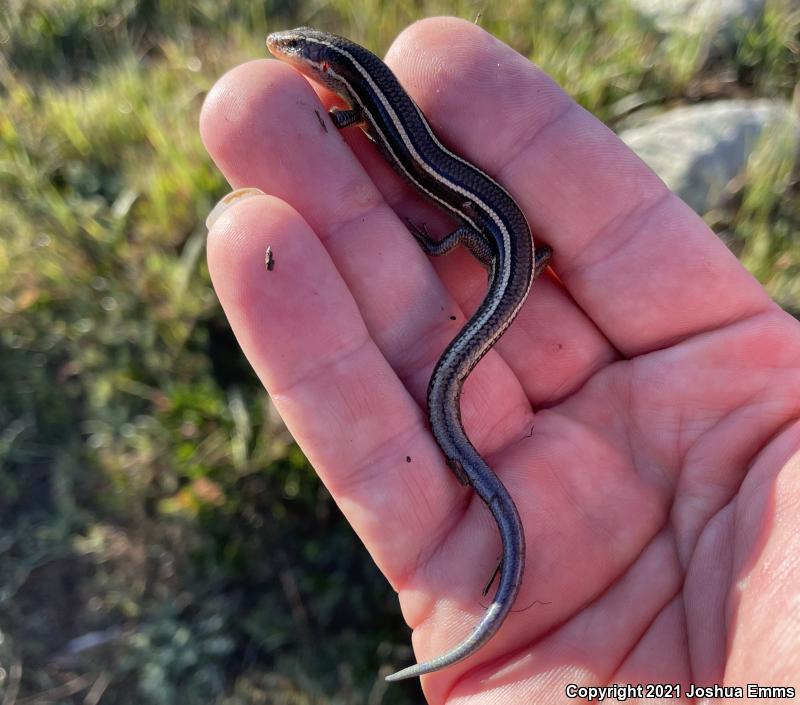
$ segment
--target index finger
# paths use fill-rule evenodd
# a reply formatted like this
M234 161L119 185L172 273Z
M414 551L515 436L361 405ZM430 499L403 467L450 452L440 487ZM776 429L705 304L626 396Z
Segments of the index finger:
M614 133L574 102L537 66L480 28L463 20L439 18L417 23L402 33L387 55L388 62L439 133L449 143L458 144L463 156L487 167L521 204L537 237L554 248L554 268L578 305L588 314L613 345L625 355L635 355L754 314L773 305L763 289L697 215L665 187L663 183Z

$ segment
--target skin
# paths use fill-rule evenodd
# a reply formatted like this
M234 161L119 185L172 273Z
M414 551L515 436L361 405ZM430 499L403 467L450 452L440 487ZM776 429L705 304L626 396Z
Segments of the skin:
M668 190L608 129L576 105L539 69L471 23L439 17L412 25L395 41L386 59L447 143L494 175L518 199L538 240L554 248L553 271L537 282L519 318L466 382L461 408L467 432L514 497L524 523L528 553L523 585L515 609L495 638L472 658L422 679L429 703L563 702L565 684L647 683L800 685L800 422L800 324L780 310L697 216ZM202 112L201 133L210 153L233 187L255 186L270 194L235 202L210 229L207 254L214 285L239 342L295 438L398 594L419 661L442 653L469 632L484 611L480 592L500 553L497 531L485 506L448 471L425 422L424 399L431 367L485 292L486 273L464 250L430 261L418 248L398 213L438 234L449 231L446 221L396 178L358 129L323 131L318 118L334 100L283 63L262 59L233 69L211 90ZM264 271L264 251L270 245L275 269Z

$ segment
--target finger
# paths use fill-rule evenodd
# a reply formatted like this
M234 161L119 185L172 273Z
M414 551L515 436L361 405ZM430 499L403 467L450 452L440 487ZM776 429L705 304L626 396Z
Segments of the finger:
M435 546L461 514L451 510L462 494L447 473L431 470L439 464L439 452L428 432L422 413L370 338L353 297L312 229L291 207L275 198L263 196L238 202L221 215L209 232L208 259L214 286L243 351L270 394L283 419L347 517L389 579L395 583L425 557L419 547ZM264 267L264 252L269 245L274 256L272 271Z
M673 194L610 130L571 100L541 70L478 27L462 20L438 18L414 24L396 40L386 58L447 143L458 145L465 155L495 175L523 205L535 233L555 249L554 268L578 304L596 323L616 348L632 355L757 312L772 305L763 290L697 216Z

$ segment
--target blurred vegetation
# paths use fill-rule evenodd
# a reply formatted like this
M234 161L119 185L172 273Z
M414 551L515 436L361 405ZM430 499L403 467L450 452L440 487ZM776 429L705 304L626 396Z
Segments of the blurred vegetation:
M736 48L721 52L696 38L664 37L617 0L549 0L545 2L315 2L183 0L7 0L0 16L0 603L0 703L206 704L398 704L422 701L416 682L384 687L380 672L410 661L409 638L392 593L287 434L237 348L211 288L204 259L204 217L227 187L203 150L195 125L204 95L219 74L239 62L263 55L263 38L268 30L308 23L346 34L381 52L403 26L420 17L448 12L474 20L535 59L586 107L611 124L642 105L665 105L727 95L790 99L798 80L800 19L788 2L771 2L756 26L740 28ZM765 141L726 208L708 216L777 299L790 310L800 311L797 234L800 214L793 154L779 134Z

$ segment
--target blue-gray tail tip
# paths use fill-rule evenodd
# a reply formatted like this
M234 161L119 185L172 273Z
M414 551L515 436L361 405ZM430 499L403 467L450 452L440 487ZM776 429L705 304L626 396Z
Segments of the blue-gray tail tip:
M390 674L385 677L385 681L392 682L403 680L415 677L422 675L425 671L420 668L420 664L416 664L394 673Z

